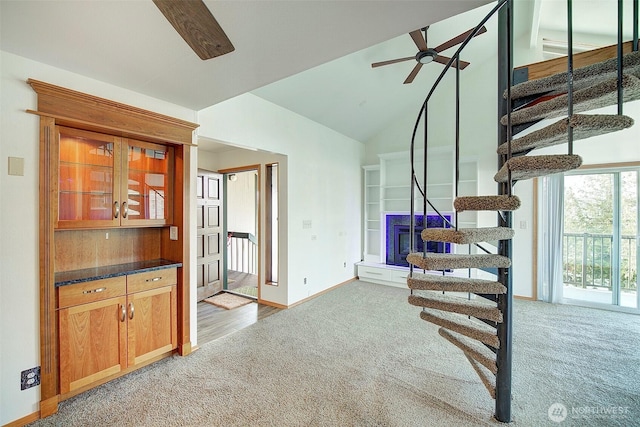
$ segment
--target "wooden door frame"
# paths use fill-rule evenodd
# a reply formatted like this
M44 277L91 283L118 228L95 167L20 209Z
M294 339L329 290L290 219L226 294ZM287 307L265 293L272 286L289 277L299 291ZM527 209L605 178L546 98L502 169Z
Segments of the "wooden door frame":
M257 173L256 198L258 202L257 207L257 216L258 220L256 226L258 246L257 268L258 272L257 283L258 292L257 302L262 303L261 295L262 273L262 252L263 244L261 232L262 228L262 190L262 164L254 164L238 167L217 170L226 177L229 174L254 171ZM225 248L224 264L223 268L224 270L223 279L227 280L227 252ZM225 203L225 206L223 211L224 219L224 223L223 232L229 232L226 229L227 208L228 204ZM225 200L227 200L227 186L226 181L223 186Z
M265 284L273 285L278 283L272 281L273 265L273 225L272 227L273 218L272 214L273 210L273 198L271 194L273 185L273 175L269 173L269 169L276 165L276 189L278 202L276 203L278 218L280 214L279 199L280 201L280 175L279 162L273 162L265 164L265 230ZM280 271L279 265L280 261L279 240L280 225L278 219L278 226L276 231L278 246L274 249L277 253L277 260L278 264L277 268L278 282Z

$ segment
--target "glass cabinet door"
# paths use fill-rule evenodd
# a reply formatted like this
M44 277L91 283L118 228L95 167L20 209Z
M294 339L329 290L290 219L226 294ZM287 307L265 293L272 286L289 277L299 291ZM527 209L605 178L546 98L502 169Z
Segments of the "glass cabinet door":
M57 126L58 155L59 161L57 166L58 180L57 228L70 228L88 226L109 226L118 224L119 208L118 196L119 186L117 177L119 172L120 156L117 137Z
M123 147L123 159L122 204L122 224L128 223L132 225L163 225L171 222L172 202L171 198L173 179L171 175L173 156L173 148L162 145L131 140L127 140Z

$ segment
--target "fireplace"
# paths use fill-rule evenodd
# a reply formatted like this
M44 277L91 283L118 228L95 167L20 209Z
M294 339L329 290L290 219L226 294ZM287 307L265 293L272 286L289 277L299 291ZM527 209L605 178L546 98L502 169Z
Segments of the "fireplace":
M386 264L390 265L407 266L406 256L411 252L410 241L410 220L411 216L408 214L390 214L385 214L386 237ZM447 253L451 252L451 243L429 241L424 243L420 235L425 226L424 215L415 215L415 242L417 251L422 251L426 243L427 252L438 253ZM449 228L449 224L437 214L426 214L426 228ZM443 214L447 221L451 222L452 214Z

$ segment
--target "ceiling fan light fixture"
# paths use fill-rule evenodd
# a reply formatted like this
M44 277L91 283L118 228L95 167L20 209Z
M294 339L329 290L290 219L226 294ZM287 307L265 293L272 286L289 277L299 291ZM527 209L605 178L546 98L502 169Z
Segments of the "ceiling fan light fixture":
M421 51L416 54L416 61L422 64L427 64L433 61L438 55L437 51L433 49L428 49L425 51Z

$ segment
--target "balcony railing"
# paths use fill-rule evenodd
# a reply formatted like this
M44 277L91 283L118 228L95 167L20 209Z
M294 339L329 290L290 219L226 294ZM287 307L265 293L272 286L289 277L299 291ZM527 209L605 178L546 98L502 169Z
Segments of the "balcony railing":
M256 236L250 233L229 231L227 243L228 259L227 266L229 270L252 274L257 274L257 241Z
M609 234L573 233L563 233L563 279L564 283L586 288L600 288L612 290L613 242L613 236ZM633 291L637 290L636 236L630 235L622 235L620 249L620 290Z

